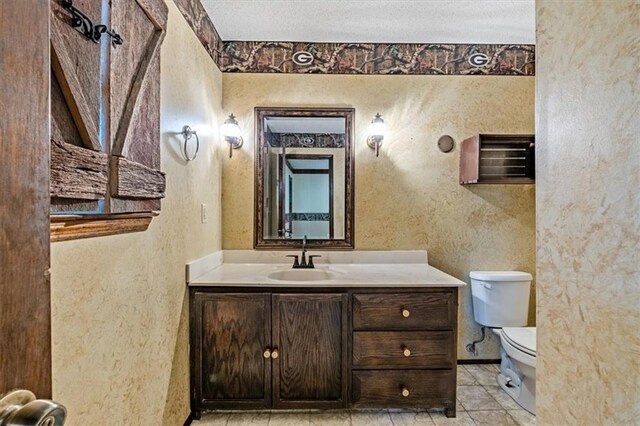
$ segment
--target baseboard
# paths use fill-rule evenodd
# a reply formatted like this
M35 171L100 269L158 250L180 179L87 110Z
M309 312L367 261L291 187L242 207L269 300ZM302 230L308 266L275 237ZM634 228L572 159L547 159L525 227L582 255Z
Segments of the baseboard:
M192 414L191 412L185 421L183 425L184 426L189 426L193 422L194 418L193 412Z
M458 366L459 365L470 364L498 364L502 361L499 359L461 359L457 361Z

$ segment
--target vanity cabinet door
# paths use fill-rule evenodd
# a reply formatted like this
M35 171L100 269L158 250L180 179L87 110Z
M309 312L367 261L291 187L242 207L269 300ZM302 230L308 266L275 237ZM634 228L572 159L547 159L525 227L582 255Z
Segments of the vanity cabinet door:
M255 294L234 294L196 293L192 304L194 324L191 341L195 344L191 349L194 406L202 408L228 409L237 408L269 408L271 403L271 376L270 346L271 322L271 295L267 293Z
M273 352L272 356L273 380L273 408L341 408L346 406L347 382L347 294L274 294L273 299Z

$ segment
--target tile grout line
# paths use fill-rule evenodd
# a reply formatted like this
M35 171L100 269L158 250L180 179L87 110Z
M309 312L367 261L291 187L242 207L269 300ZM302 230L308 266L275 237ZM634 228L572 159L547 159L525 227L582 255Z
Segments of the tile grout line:
M487 389L485 384L480 383L472 373L467 370L467 371L476 381L491 397L503 410L474 410L477 411L504 411L508 417L512 419L515 424L520 425L520 423L509 413L509 409L503 406ZM505 393L506 396L512 399L511 396L506 393L501 387L498 382L497 385L501 391ZM495 365L494 363L489 365ZM513 410L518 410L516 409L510 409ZM466 366L465 369L466 371ZM500 372L495 372L498 373Z
M488 390L487 386L498 386L501 391L504 392L501 388L498 383L495 385L490 385L481 383L472 372L467 369L465 365L458 365L458 368L460 368L468 374L474 380L474 384L458 385L457 383L457 387L461 386L478 387L482 388L501 409L489 409L469 410L464 405L457 397L456 400L462 408L462 410L457 410L457 414L467 414L474 424L479 424L470 414L471 412L486 411L494 412L501 411L506 413L508 418L512 420L515 424L519 425L521 424L516 418L511 415L510 411L522 410L522 408L505 408ZM386 413L391 425L395 425L391 411L388 409L382 410ZM229 425L229 422L233 413L226 413L226 417L224 420L224 425ZM437 424L433 417L433 413L428 410L425 410L433 424ZM267 425L270 425L272 416L271 409L264 414L268 414ZM349 422L351 426L353 424L352 415L353 410L349 410ZM312 412L307 412L308 420L308 425L312 424L311 420ZM499 371L485 369L488 371L497 375ZM510 396L505 391L505 395L510 398Z
M488 386L483 384L475 377L471 371L467 370L465 365L465 367L464 367L468 374L469 374L473 377L477 384L477 386L480 386L490 396L492 400L494 400L501 409L499 410L493 410L488 409L482 410L469 410L465 408L466 411L497 411L504 410L502 411L507 411L507 409L489 392L485 386ZM461 401L460 403L464 408L464 403L463 405ZM496 365L494 364L486 364L489 365ZM511 398L508 394L506 395L510 398ZM497 376L497 374L499 372L495 372ZM497 383L498 385L499 387L499 383Z

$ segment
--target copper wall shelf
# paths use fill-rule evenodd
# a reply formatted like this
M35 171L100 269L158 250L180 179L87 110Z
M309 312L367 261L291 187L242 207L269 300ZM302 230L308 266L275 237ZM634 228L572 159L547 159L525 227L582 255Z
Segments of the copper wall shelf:
M535 135L478 134L464 140L461 145L460 154L460 184L479 184L483 183L496 184L535 184Z

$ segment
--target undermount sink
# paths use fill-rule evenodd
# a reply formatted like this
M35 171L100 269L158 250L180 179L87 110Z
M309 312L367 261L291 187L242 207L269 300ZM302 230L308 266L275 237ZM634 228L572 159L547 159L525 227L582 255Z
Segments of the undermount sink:
M333 279L337 274L327 270L317 269L290 269L288 270L281 270L269 274L268 277L272 279L284 281L320 281Z

